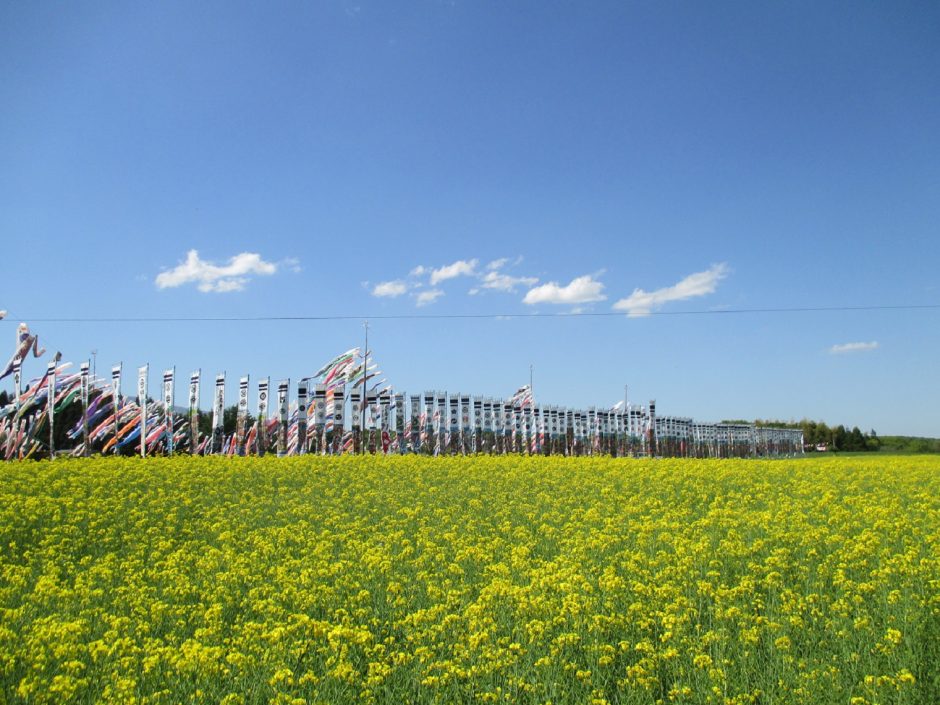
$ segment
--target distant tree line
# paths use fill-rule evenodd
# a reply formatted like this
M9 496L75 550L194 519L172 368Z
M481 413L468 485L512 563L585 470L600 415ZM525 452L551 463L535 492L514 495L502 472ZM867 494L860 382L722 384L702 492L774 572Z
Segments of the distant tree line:
M849 430L842 424L831 428L824 422L805 419L798 422L763 419L758 419L752 422L737 420L728 421L727 423L751 423L759 427L797 428L802 431L805 445L814 447L824 445L828 451L847 452L870 452L879 451L882 447L881 441L874 429L865 434L856 426Z

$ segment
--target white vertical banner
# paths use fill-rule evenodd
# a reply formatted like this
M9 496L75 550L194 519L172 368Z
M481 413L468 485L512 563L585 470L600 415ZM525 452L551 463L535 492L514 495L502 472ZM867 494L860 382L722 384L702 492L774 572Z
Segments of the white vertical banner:
M119 419L121 398L120 391L121 385L122 363L112 367L112 404L114 413L113 418L114 454L119 454L118 443Z
M421 451L429 453L433 445L433 425L434 403L433 393L426 391L423 395L423 412L420 418L421 423L420 436L420 443Z
M462 448L464 453L468 452L471 438L471 420L470 416L471 404L471 398L468 394L460 397L461 413L461 440Z
M164 371L163 378L162 398L167 439L166 444L166 454L171 455L174 450L174 424L173 411L175 391L175 367Z
M482 399L478 397L472 397L472 452L477 453L482 450Z
M405 453L405 424L406 410L405 403L406 395L403 393L397 393L394 398L395 420L396 442L394 448L400 454Z
M270 378L268 377L259 380L258 387L257 410L258 415L256 420L257 428L256 436L257 452L259 456L264 454L265 450L267 431L267 416L269 401L269 396Z
M410 432L408 440L408 450L414 453L421 451L421 435L425 432L421 425L421 394L411 394L411 423Z
M327 414L326 403L326 385L322 384L316 384L314 390L314 400L315 404L314 415L314 423L319 428L325 424Z
M456 452L459 447L459 394L453 394L449 396L449 412L447 428L445 433L446 441L446 452Z
M362 404L360 387L357 386L352 389L349 395L351 427L354 429L360 429L364 420L361 405Z
M371 430L376 427L376 422L378 415L378 394L374 391L369 391L365 398L367 414L366 415L366 428Z
M137 392L140 415L140 453L142 458L146 456L147 414L147 394L149 367L149 363L138 368L138 375Z
M383 390L379 395L380 421L379 437L383 454L387 454L389 452L391 440L390 435L390 421L391 395L388 390Z
M19 402L22 392L22 380L21 361L18 357L14 362L13 369L14 393L14 400L17 411L19 408Z
M82 430L83 448L82 455L87 457L89 452L88 447L89 443L88 434L89 382L89 371L90 365L88 361L81 363L80 370L80 391L82 414Z
M237 405L236 430L236 451L238 455L244 455L245 451L244 446L246 430L248 410L249 385L250 380L248 375L239 378L239 393Z
M289 379L285 379L280 381L278 385L278 420L277 443L277 453L278 457L282 457L286 455L287 451L287 439L289 416Z
M442 451L442 427L445 422L445 417L446 411L445 407L446 399L446 393L437 393L436 398L436 410L434 416L434 429L435 439L434 454L439 455Z
M655 400L650 400L648 408L649 412L648 435L648 452L650 456L655 456L657 452L656 423L656 404Z
M212 433L212 452L216 454L222 453L224 416L224 400L225 378L226 375L224 371L216 376L215 388L213 400Z
M54 435L54 415L56 379L56 369L57 361L54 360L48 363L47 372L48 379L47 396L47 405L49 425L49 448L50 458L55 458Z
M345 385L339 385L333 389L333 408L332 412L333 430L333 440L341 444L345 425L344 411L345 409ZM339 451L343 450L340 444ZM331 453L335 448L331 447ZM334 446L338 445L334 442Z
M198 449L198 433L200 385L201 370L196 370L191 375L189 392L190 454L196 454Z
M298 407L297 454L301 455L306 453L308 390L308 383L305 379L298 382L297 390L298 398Z

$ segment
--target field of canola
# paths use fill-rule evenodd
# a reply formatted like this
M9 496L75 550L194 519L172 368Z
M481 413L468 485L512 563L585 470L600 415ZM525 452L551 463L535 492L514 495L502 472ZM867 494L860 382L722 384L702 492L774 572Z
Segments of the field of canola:
M762 461L624 460L593 458L305 458L97 459L0 465L0 703L557 703L940 703L940 458L860 458Z

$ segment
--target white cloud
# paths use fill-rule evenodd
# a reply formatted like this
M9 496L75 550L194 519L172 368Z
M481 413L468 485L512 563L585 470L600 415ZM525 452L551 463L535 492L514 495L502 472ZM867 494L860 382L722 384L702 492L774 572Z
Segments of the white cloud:
M420 307L433 303L440 297L444 295L443 291L439 289L433 289L420 292L416 297L416 305Z
M567 286L561 286L555 282L550 282L533 288L529 290L523 300L524 303L529 304L549 303L554 304L578 304L594 302L603 300L607 298L602 292L604 287L603 283L595 280L592 275L585 275L573 279Z
M463 275L466 276L473 275L478 262L477 258L467 261L463 260L459 260L449 265L433 270L430 277L430 284L434 286L443 281Z
M486 269L490 271L500 270L510 259L503 257L490 262L486 265Z
M534 277L516 277L496 271L488 271L482 278L482 287L488 289L507 292L513 292L518 285L527 286L532 286L538 282L538 278Z
M627 312L630 317L648 316L652 311L671 301L680 301L713 293L716 289L719 281L726 277L729 269L726 263L720 263L713 266L707 270L691 274L674 285L648 292L638 288L628 297L617 301L613 306L614 310Z
M393 280L395 281L380 282L372 289L372 295L378 297L389 297L393 298L403 295L408 291L408 287L406 283L400 280Z
M410 276L417 277L421 276L429 270L422 265L418 265L411 270L409 274Z
M829 350L829 354L843 354L848 353L870 351L878 348L880 344L876 341L872 341L870 342L855 342L833 345Z
M250 275L271 275L277 271L277 265L263 260L258 253L241 253L231 258L227 264L222 266L200 259L197 250L190 250L187 254L186 260L172 269L160 273L155 280L156 286L161 289L178 287L190 283L196 283L200 292L208 292L223 293L243 290L250 280Z
M213 283L201 283L198 287L200 291L207 292L224 293L244 290L245 287L249 280L247 278L239 277L238 278L220 279Z

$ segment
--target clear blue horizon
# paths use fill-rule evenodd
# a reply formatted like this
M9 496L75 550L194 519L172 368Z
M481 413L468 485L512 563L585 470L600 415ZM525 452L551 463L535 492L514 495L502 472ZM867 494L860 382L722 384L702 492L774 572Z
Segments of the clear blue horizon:
M16 324L25 320L46 347L77 363L97 350L98 373L123 360L128 392L134 367L149 361L153 392L160 369L228 371L230 400L240 376L299 379L363 339L362 321L199 323L33 323L33 319L79 317L370 315L370 345L386 377L400 392L433 389L506 397L534 373L537 401L568 406L613 405L628 384L631 403L656 399L659 412L712 421L728 418L819 419L883 433L940 436L937 309L680 316L643 314L733 309L937 304L940 255L940 7L933 3L645 4L466 3L445 2L204 3L8 3L0 8L0 227L4 246L0 333L12 348ZM385 320L376 315L513 313L622 312L608 317ZM39 375L47 358L27 361L26 376Z

